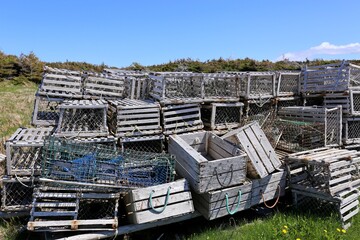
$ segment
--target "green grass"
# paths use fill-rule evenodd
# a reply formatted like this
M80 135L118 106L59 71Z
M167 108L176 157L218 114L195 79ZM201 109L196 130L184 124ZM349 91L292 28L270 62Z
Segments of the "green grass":
M34 97L37 87L37 85L31 82L26 81L15 85L12 81L2 81L0 84L0 137L1 141L0 148L0 152L4 152L4 146L3 144L7 138L9 138L14 131L21 126L25 127L30 126L30 122L32 114L34 101Z
M220 239L224 240L231 239L236 239L255 240L290 239L294 240L299 239L303 240L306 239L318 240L316 239L333 240L359 239L360 235L359 222L360 218L358 214L354 220L353 225L346 231L342 229L338 217L335 215L323 216L310 215L312 214L305 215L300 213L290 212L280 212L275 213L273 216L265 218L259 218L251 221L243 220L238 220L232 221L232 224L228 223L226 227L218 227L218 226L206 229L199 233L192 234L188 239L195 240L199 240Z

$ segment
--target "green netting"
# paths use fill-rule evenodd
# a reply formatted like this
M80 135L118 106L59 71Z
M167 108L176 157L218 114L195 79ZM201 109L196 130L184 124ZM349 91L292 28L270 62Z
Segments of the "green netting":
M82 143L72 140L52 136L45 139L44 145L42 149L42 177L55 180L71 181L68 186L80 185L78 183L91 183L93 188L97 185L112 185L122 187L128 187L132 188L156 185L173 181L174 177L174 158L168 154L161 154L126 150L123 154L120 149L96 143Z

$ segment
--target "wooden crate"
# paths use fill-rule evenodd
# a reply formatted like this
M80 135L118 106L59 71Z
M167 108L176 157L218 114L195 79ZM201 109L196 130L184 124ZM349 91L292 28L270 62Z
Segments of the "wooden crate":
M60 113L59 122L57 127L55 131L55 136L66 137L99 137L108 135L107 118L107 111L108 105L105 100L67 100L59 105Z
M223 130L227 131L241 126L241 117L243 109L244 104L238 102L236 103L214 103L203 105L201 107L201 117L205 127L207 127L212 131L219 131Z
M33 204L31 210L30 219L27 225L27 229L30 231L72 231L76 230L87 231L93 231L116 230L118 223L117 215L118 209L118 200L120 195L117 193L102 193L77 191L43 190L40 188L34 190Z
M276 96L279 97L299 95L300 93L300 72L283 71L279 71L278 73L277 71L276 84Z
M32 175L36 175L40 174L41 169L40 162L40 152L42 145L43 147L45 137L50 135L53 131L53 127L47 127L45 128L21 128L17 129L13 135L6 141L6 171L7 175L16 175L21 176Z
M256 121L241 127L243 128L236 129L228 133L221 137L221 138L231 142L237 145L243 149L249 157L248 172L248 176L252 178L257 178L258 176L262 178L272 173L282 165L280 161L277 156L275 151L257 122Z
M200 105L196 104L182 104L180 105L170 105L161 108L162 115L163 133L166 135L188 132L199 130L203 129L204 125L201 119Z
M149 81L147 76L148 75L144 73L142 74L130 74L132 75L126 77L125 86L126 91L125 93L127 98L132 99L137 99L139 100L144 99L148 99L150 98L149 91Z
M240 80L236 74L222 73L210 73L206 74L204 73L202 78L203 84L203 90L202 97L204 100L204 102L229 102L238 101L240 96L239 93L239 88Z
M165 139L164 135L160 134L160 135L145 136L133 137L126 137L120 138L120 144L122 151L130 149L135 151L152 152L159 153L163 152L164 148L164 143Z
M31 207L33 190L34 186L37 182L35 178L31 177L17 177L17 178L10 176L2 176L0 180L2 185L1 194L1 211L4 212L10 213L9 215L11 216L11 213L19 213L20 212L29 215Z
M39 127L44 126L56 126L58 122L59 118L60 112L58 107L64 99L60 98L53 98L41 96L37 95L35 98L34 108L32 118L32 125Z
M111 75L103 73L84 72L82 76L83 78L84 92L83 94L85 98L98 99L115 99L124 97L125 85L125 81L126 77L117 75Z
M350 83L349 76L349 64L343 60L342 62L331 64L316 66L312 66L310 67L306 66L302 71L303 76L301 84L301 92L306 93L336 92L340 92L344 91L348 89Z
M276 96L275 86L276 76L276 72L249 72L247 73L239 73L238 76L240 80L240 97L246 100L253 99L257 100L262 99L268 99L272 98Z
M292 189L303 191L316 193L317 192L321 192L335 196L340 192L346 189L351 188L353 179L358 179L360 176L356 170L359 166L360 162L360 155L357 151L344 149L322 148L291 154L286 157L285 160L287 164L300 163L305 165L304 172L296 174L297 181L292 181L291 185Z
M203 102L203 96L202 92L203 84L203 75L199 73L189 73L185 72L183 73L154 73L149 75L150 86L149 93L151 97L159 101L162 105L175 104L198 103Z
M173 135L169 137L168 148L169 153L176 156L176 162L175 166L176 170L181 176L186 178L194 191L198 193L202 193L213 190L240 184L245 181L246 173L246 161L245 154L238 148L227 142L210 132L202 132L200 133L193 133L178 135Z
M130 222L136 224L140 224L172 218L194 212L192 197L189 185L185 179L181 179L176 181L151 187L135 189L130 191L125 197L127 213Z
M59 98L81 98L83 89L82 88L81 71L72 71L70 70L53 68L45 66L44 70L45 72L41 83L38 92L39 95L43 96Z
M201 213L206 219L211 220L221 217L234 214L247 209L253 206L273 199L277 199L281 196L285 195L286 179L286 172L283 171L271 174L264 178L253 180L249 182L245 182L244 184L219 190L211 191L201 194L193 194L195 209Z
M275 103L276 105L275 107L276 115L280 109L285 107L298 106L302 106L302 102L300 97L296 97L296 96L294 97L280 97L275 99Z
M110 100L109 103L108 117L109 121L109 127L111 132L118 137L128 137L137 136L156 135L161 134L162 130L160 123L160 106L158 103L148 100L122 99L124 100Z

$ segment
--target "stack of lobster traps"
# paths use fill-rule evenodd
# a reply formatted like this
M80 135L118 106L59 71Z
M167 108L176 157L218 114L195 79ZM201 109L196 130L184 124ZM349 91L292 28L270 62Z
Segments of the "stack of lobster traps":
M1 216L29 215L28 230L48 232L110 231L114 234L130 232L193 218L201 215L209 220L231 215L262 204L273 209L290 187L294 202L297 206L311 197L337 206L344 227L348 226L353 216L358 212L357 201L360 179L357 172L359 155L356 149L360 147L356 115L360 112L357 101L358 88L357 79L360 75L360 67L346 62L338 64L305 68L300 71L198 73L186 72L139 72L114 69L106 69L101 73L71 71L46 67L43 80L36 95L32 121L34 128L19 128L6 142L5 172L2 177Z

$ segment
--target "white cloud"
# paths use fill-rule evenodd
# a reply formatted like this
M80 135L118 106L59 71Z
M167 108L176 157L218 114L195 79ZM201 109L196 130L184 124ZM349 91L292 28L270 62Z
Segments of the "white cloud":
M307 59L313 59L314 56L319 55L332 55L349 54L353 54L360 53L360 43L352 43L345 45L335 45L328 42L324 42L319 45L314 47L312 47L306 50L295 52L289 52L284 54L276 59L278 61L285 59L288 59L292 61L303 61Z

